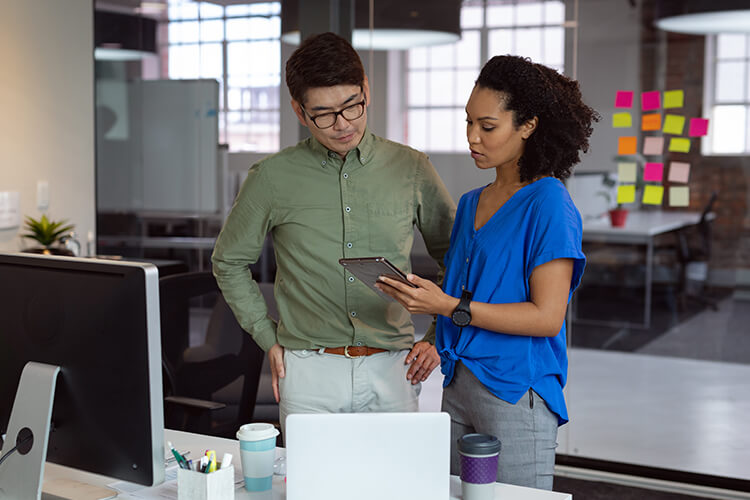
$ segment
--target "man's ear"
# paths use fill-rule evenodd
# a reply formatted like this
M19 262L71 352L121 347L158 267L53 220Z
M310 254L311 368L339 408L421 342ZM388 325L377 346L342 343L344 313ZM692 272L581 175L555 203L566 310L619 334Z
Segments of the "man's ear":
M366 100L366 104L368 107L371 103L370 95L369 82L367 76L365 76L363 82L363 86L362 84L364 96Z
M527 121L522 125L522 135L523 139L528 139L533 133L536 129L538 124L538 118L539 117L535 116Z
M301 105L295 100L291 98L291 105L301 125L307 127L308 125L306 121L304 112Z

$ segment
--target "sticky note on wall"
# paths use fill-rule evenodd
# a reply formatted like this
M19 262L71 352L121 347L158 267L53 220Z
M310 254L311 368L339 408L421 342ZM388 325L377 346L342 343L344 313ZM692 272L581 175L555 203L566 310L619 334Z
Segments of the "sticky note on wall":
M663 199L664 187L660 185L645 185L643 193L642 203L647 204L656 205L660 205Z
M621 90L616 92L615 101L615 108L630 108L632 107L634 91L625 91Z
M690 149L690 139L674 137L670 139L668 150L671 152L679 152L688 153Z
M704 136L707 135L708 125L709 120L700 118L691 118L689 126L689 136L694 137Z
M633 162L622 162L618 164L618 178L619 182L626 183L631 182L635 183L637 175L637 164Z
M646 111L651 110L657 109L661 107L660 98L660 91L651 91L647 92L642 92L641 97L642 110Z
M661 182L663 178L663 163L646 163L644 169L643 177L644 181L650 181Z
M617 113L613 114L612 120L612 124L613 128L626 128L632 126L632 121L630 113L626 112Z
M619 185L617 191L617 204L628 203L634 203L636 191L635 190L635 185Z
M689 190L688 186L670 186L669 191L669 200L668 202L669 206L678 207L687 207L689 204Z
M636 154L637 150L637 142L636 137L632 136L624 136L618 138L618 155L632 155Z
M685 121L685 117L680 115L675 115L667 114L664 119L663 132L674 135L682 135L684 129Z
M642 125L641 127L643 131L657 131L661 130L661 126L662 122L660 113L654 114L646 114L642 115Z
M662 155L664 146L664 138L660 136L656 137L645 137L643 144L643 155Z
M689 179L690 167L690 163L680 162L671 162L669 165L668 181L671 182L683 183L687 183Z
M674 90L670 91L664 91L664 108L679 108L683 107L684 103L684 94L683 90Z

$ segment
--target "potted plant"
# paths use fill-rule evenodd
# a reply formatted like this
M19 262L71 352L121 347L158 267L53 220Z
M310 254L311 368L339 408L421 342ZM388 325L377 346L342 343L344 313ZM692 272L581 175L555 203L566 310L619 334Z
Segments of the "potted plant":
M23 251L33 253L64 255L72 256L73 252L59 245L68 232L73 231L74 225L68 224L66 220L56 221L52 221L43 214L38 220L26 215L24 226L28 233L21 236L34 240L39 243L40 247L34 247Z
M621 227L625 226L628 210L619 203L613 203L613 199L612 190L617 184L615 179L608 174L605 174L601 183L609 189L598 191L597 194L603 197L607 200L607 206L610 207L608 211L612 227Z

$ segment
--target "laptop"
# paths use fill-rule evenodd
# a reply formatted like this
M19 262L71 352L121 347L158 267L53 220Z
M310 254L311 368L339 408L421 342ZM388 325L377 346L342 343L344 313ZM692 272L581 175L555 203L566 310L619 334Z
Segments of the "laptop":
M286 436L287 500L378 500L391 499L428 500L448 500L450 491L450 419L447 413L413 412L409 413L303 414L288 415L286 422Z

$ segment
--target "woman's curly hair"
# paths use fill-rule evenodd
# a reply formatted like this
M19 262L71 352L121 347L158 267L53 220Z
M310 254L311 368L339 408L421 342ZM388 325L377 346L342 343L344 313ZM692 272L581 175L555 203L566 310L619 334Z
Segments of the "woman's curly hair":
M528 120L538 117L538 126L526 142L524 152L519 163L521 181L530 181L542 176L549 175L563 180L570 176L573 166L580 161L579 150L587 153L589 146L588 139L593 131L592 122L600 120L599 114L583 102L578 82L567 77L550 68L519 56L505 55L492 57L483 67L476 82L477 86L503 93L503 101L506 110L513 112L514 126L519 127Z

